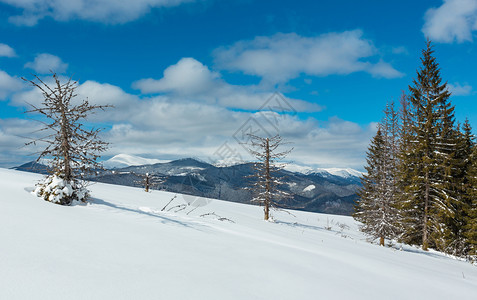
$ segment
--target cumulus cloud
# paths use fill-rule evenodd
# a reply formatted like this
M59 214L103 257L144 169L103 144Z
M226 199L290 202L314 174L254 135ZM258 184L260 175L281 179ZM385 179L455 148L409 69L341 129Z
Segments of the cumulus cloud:
M0 71L0 101L6 99L8 95L9 95L14 92L21 90L23 86L21 79L11 76L7 73L1 70Z
M161 79L155 79L149 78L140 80L133 83L133 88L139 89L143 94L160 93L170 95L177 99L201 101L208 104L216 104L224 107L251 110L257 110L273 95L269 91L265 91L256 86L249 86L233 85L229 84L223 80L218 72L211 71L209 68L193 58L182 58L178 63L171 66L165 70ZM286 101L297 111L309 111L307 112L319 111L322 109L319 105L298 99L293 99L287 98Z
M294 138L293 132L285 136L290 140L300 146L295 146L294 152L294 159L299 162L305 165L313 165L323 167L344 167L348 166L357 169L363 169L364 163L364 156L371 138L376 132L376 127L374 122L366 126L362 126L352 122L333 117L319 125L315 125L307 134L305 137L298 139Z
M36 106L40 105L43 100L43 96L40 90L34 87L30 84L23 84L23 89L19 90L11 95L9 103L14 106L21 107L31 108L29 104ZM52 76L44 76L40 77L48 86L53 87L54 83ZM65 82L68 78L59 74L59 78L61 82Z
M51 72L58 73L64 73L69 65L64 63L60 58L54 55L46 53L41 53L43 54L38 54L35 58L33 62L29 62L25 64L25 68L29 68L35 71L40 74L46 74Z
M23 0L0 0L2 2L20 9L24 12L20 15L10 17L9 21L18 25L29 26L33 26L37 24L39 20L48 17L52 18L57 21L65 21L77 19L111 24L120 23L124 23L135 20L149 12L152 8L156 8L177 6L183 3L193 2L196 0L130 0L120 1L102 0Z
M452 84L447 84L448 89L454 97L455 96L466 96L471 94L472 92L472 86L471 86L467 84L461 85L460 83L456 82Z
M444 0L444 2L439 8L430 8L426 13L424 17L425 21L422 31L426 36L435 41L445 43L451 43L455 41L459 43L473 40L472 33L477 30L477 0Z
M127 93L119 87L106 83L101 83L89 80L78 85L76 91L76 96L73 100L73 103L79 103L83 100L87 100L94 105L110 105L114 106L103 113L92 114L89 118L93 121L115 122L129 118L139 106L140 99L137 96ZM43 102L43 95L39 89L31 87L15 93L10 97L10 104L15 106L28 108L32 105L38 107ZM40 78L49 86L53 86L54 82L51 76L45 76ZM64 82L69 79L64 76L59 76L60 81Z
M215 72L211 72L208 68L198 61L193 58L182 58L177 64L170 66L164 71L162 79L156 80L150 78L137 81L132 86L139 89L144 93L173 92L180 94L190 95L203 93L211 88L220 81L220 75Z
M402 73L393 68L390 64L382 61L375 63L365 59L372 59L378 54L378 50L371 41L363 38L362 30L354 30L337 33L329 33L314 37L304 37L293 33L285 34L281 33L268 37L257 37L252 40L238 42L228 47L219 48L214 51L215 61L220 68L236 71L241 71L246 74L260 76L266 81L273 83L283 83L302 74L325 76L333 74L340 74L344 75L356 72L368 72L374 76L388 78L403 77Z
M14 49L7 45L2 43L0 43L0 57L15 57L16 55Z
M25 148L25 143L31 141L31 139L40 137L38 131L40 128L40 124L34 121L11 118L9 119L0 119L0 167L10 167L17 166L26 162L34 160L37 158L33 154L38 152L41 148L42 145L36 144Z
M134 102L138 100L137 96L132 95L127 93L119 87L106 83L101 83L94 81L88 80L78 86L77 90L78 98L83 99L88 99L92 103L98 105L112 105L116 107L122 107L134 104Z

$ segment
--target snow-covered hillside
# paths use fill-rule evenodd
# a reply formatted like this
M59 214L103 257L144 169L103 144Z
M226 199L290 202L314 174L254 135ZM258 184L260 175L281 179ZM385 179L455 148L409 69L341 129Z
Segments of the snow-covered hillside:
M350 217L302 212L294 212L296 218L280 211L274 213L275 223L262 221L263 213L261 207L178 195L169 206L191 203L184 211L160 211L175 194L156 191L148 193L136 188L96 183L90 187L94 198L90 204L65 207L42 201L29 192L40 175L0 168L0 299L305 299L475 299L477 292L477 268L468 263L452 259L435 252L425 252L406 246L402 251L366 243L364 236L357 231L357 224Z

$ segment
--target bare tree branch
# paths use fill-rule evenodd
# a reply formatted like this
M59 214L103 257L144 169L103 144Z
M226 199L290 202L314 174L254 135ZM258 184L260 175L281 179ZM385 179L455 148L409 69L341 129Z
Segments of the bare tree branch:
M272 137L261 137L253 134L249 134L249 152L259 161L254 164L255 174L247 177L254 178L255 182L250 187L245 188L251 190L254 196L252 202L258 203L264 207L264 219L269 221L270 215L270 209L272 208L276 209L280 208L279 203L281 200L292 197L290 196L292 195L278 188L285 183L275 174L284 167L282 164L278 164L277 161L282 159L291 152L293 148L281 152L277 152L277 149L281 146L289 143L285 143L280 135L276 135Z
M27 113L36 113L45 117L49 121L37 120L44 126L35 132L48 131L48 135L30 141L25 145L34 145L38 142L46 143L46 148L39 155L37 161L43 158L51 158L50 175L57 176L74 190L60 195L59 204L68 205L74 200L81 200L75 191L75 187L81 187L85 184L80 182L84 175L88 173L93 173L98 169L102 169L101 164L97 161L99 154L107 149L108 144L99 138L100 129L96 128L88 129L84 128L84 120L97 109L103 110L111 105L92 105L86 100L82 100L77 105L75 100L78 83L70 78L63 83L56 74L52 74L54 84L50 86L35 74L33 80L22 79L40 90L43 97L43 101L40 106L30 104L31 108ZM45 200L51 201L50 192L45 187L42 196Z

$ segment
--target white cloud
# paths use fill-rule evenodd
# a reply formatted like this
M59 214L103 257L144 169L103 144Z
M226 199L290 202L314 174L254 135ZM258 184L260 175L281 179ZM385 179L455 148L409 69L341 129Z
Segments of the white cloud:
M9 118L11 119L0 119L0 167L10 167L17 166L26 162L34 160L38 157L34 156L41 148L43 146L38 144L25 147L25 143L30 142L32 139L40 137L38 130L40 127L40 123L33 121Z
M31 108L30 105L38 106L42 102L43 98L41 91L37 88L33 87L30 83L23 84L23 87L28 87L14 93L10 98L10 104L15 106L22 107ZM40 78L45 82L48 86L53 87L54 83L52 76L44 76ZM64 82L69 79L63 76L59 75L60 82Z
M391 50L392 53L395 54L409 54L409 52L407 48L403 46L399 46L397 47L393 47Z
M15 57L16 55L14 49L7 45L2 43L0 43L0 57Z
M1 70L0 71L0 101L6 99L8 95L9 95L14 92L16 92L22 89L23 85L21 79L14 77L11 76L7 73Z
M140 89L142 93L173 92L178 94L191 95L204 93L211 88L217 83L221 83L219 73L211 72L208 68L198 61L192 58L182 58L177 64L170 66L164 71L162 80L155 80L150 78L137 81L133 84L134 88Z
M388 63L381 60L377 63L373 64L369 64L367 71L368 72L375 77L382 78L380 77L387 78L395 78L402 77L403 73L400 72L395 69Z
M136 96L129 94L125 92L120 88L116 86L106 83L99 83L94 81L88 80L78 86L77 90L78 98L81 99L88 99L92 103L98 105L112 105L116 107L122 107L133 104L137 100Z
M363 169L364 163L364 156L371 138L376 132L375 126L371 123L367 126L361 126L355 123L339 119L335 117L330 119L319 126L315 125L310 131L308 131L306 136L298 139L294 138L295 134L292 133L285 136L291 141L295 142L295 147L293 157L299 162L306 165L313 165L323 167L351 167L357 169Z
M456 82L452 84L448 83L447 85L448 89L452 94L454 96L466 96L471 94L472 92L472 86L471 86L467 84L461 85L460 83Z
M200 101L209 104L216 104L223 107L244 109L251 110L258 110L263 104L272 94L255 86L249 86L233 85L229 84L222 79L219 73L209 70L209 68L193 58L182 58L178 63L167 68L164 72L162 78L157 80L151 78L139 80L133 83L133 87L140 90L143 94L156 93L163 93L171 96L178 100L191 100ZM286 101L297 111L309 111L307 112L319 111L322 109L319 105L301 100L287 98Z
M127 93L119 87L109 84L89 80L78 85L76 91L76 97L72 100L78 102L87 99L91 104L98 105L111 105L115 107L106 109L105 113L99 113L91 115L90 119L94 121L118 121L128 119L138 106L139 101L139 97ZM39 106L43 100L43 96L40 89L30 86L29 89L20 91L12 95L10 100L10 104L20 107L32 108L29 105ZM40 78L50 87L55 85L51 76L45 76ZM69 79L64 76L59 76L60 82L64 82Z
M270 37L257 37L253 40L237 42L231 46L219 48L214 51L215 60L217 65L222 68L235 71L241 71L246 74L259 76L269 83L283 83L302 74L325 76L333 74L348 74L361 71L370 73L374 76L389 78L402 77L402 73L396 70L388 63L381 61L377 64L362 59L375 57L379 52L371 41L364 39L362 31L357 30L338 33L329 33L314 37L303 37L294 33L286 34L281 33Z
M35 58L33 62L29 62L25 64L25 67L33 70L40 74L47 74L51 72L58 73L64 73L69 65L64 63L60 58L54 55L46 53L41 53L43 54L38 54Z
M477 0L444 0L444 2L439 8L430 8L426 13L424 18L425 22L422 31L425 35L436 42L451 43L455 41L459 43L473 40L472 35L473 31L477 30Z
M121 1L107 0L5 0L0 1L23 10L23 14L10 17L9 21L17 25L32 26L36 25L38 21L46 17L50 17L58 21L65 21L77 19L111 24L118 23L125 23L137 19L146 14L153 8L168 7L177 6L183 3L192 2L196 0L125 0Z

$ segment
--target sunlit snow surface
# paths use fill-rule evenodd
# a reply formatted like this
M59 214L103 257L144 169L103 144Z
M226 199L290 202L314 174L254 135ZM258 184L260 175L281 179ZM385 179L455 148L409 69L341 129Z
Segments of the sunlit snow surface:
M296 218L280 211L274 213L275 222L264 222L262 208L216 200L196 200L179 195L168 207L188 203L198 203L199 207L191 212L193 205L178 212L161 210L175 194L155 191L146 194L142 189L96 183L90 187L94 198L90 204L65 207L44 201L29 193L40 175L0 169L0 299L305 299L477 299L477 267L433 252L426 253L406 245L402 251L367 243L363 235L357 231L357 223L349 217L301 212L294 212Z

